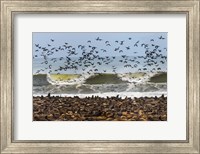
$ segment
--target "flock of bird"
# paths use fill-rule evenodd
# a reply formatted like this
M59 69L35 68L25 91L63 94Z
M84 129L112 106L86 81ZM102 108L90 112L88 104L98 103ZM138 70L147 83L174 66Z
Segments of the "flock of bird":
M98 37L90 40L86 40L85 44L79 44L76 46L74 46L68 42L63 42L65 43L59 46L55 46L56 42L53 38L49 40L49 44L48 42L45 47L39 44L34 44L34 49L33 59L42 58L41 66L45 66L44 68L40 68L35 72L36 74L49 73L55 73L59 74L64 71L65 72L74 70L75 71L80 70L85 73L89 74L98 73L110 73L106 66L110 67L113 73L118 73L118 66L120 66L130 71L131 73L131 69L134 69L134 72L143 72L148 71L152 72L161 71L161 65L166 65L167 59L166 52L167 48L161 46L157 43L157 40L162 41L166 39L162 36L155 38L151 38L148 43L144 42L140 40L134 41L132 36L124 40L115 40L111 41ZM139 47L143 49L143 54L139 54L140 50L137 50ZM93 44L101 43L105 44L100 47ZM129 45L125 44L128 40ZM117 60L118 65L115 65ZM61 65L54 65L58 63ZM129 56L131 52L131 56Z

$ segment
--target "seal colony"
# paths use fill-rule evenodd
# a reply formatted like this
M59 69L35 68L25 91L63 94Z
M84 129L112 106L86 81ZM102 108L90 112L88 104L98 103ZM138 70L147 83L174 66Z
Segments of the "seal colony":
M33 120L36 121L167 121L167 98L163 95L159 97L155 96L156 97L149 97L129 98L131 97L122 98L117 95L116 97L107 97L107 98L96 96L81 98L77 96L71 97L50 96L50 94L47 96L37 96L33 97Z

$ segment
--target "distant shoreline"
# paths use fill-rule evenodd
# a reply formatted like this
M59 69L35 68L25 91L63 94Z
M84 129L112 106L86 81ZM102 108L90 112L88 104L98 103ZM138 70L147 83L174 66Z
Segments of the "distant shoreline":
M109 97L114 97L118 95L119 97L123 98L128 97L132 98L137 97L135 98L144 97L159 97L163 95L166 97L167 97L167 92L117 92L119 93L115 92L109 92L105 93L97 93L81 94L51 94L51 96L57 97L55 96L64 97L73 97L77 96L81 98L96 96L104 98ZM33 97L41 96L45 97L48 95L46 94L34 94Z

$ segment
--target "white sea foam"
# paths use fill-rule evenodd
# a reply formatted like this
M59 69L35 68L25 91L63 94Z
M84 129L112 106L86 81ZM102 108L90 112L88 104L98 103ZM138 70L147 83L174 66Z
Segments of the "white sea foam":
M145 73L139 77L134 77L136 78L132 77L133 74L126 73L124 74L118 74L118 78L119 77L124 81L128 81L129 83L133 83L138 84L148 82L150 78L157 74L155 71L155 73L147 72L149 73Z

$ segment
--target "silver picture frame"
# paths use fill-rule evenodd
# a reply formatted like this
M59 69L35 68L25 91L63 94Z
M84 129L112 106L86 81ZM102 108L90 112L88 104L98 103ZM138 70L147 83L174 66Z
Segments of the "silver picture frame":
M1 137L1 153L55 153L134 153L191 153L200 153L200 139L199 135L200 129L199 120L199 105L200 95L199 87L200 71L199 58L200 53L199 48L199 18L200 10L199 8L200 0L186 0L182 1L176 0L147 0L143 1L133 0L126 0L128 1L118 0L109 1L93 0L76 1L70 0L42 0L38 1L34 0L0 0L1 8L1 19L0 69L0 83L1 119L1 127L0 131ZM187 139L184 141L175 140L171 141L158 140L146 141L111 141L107 140L101 141L78 141L58 141L60 140L52 141L33 141L29 140L19 141L14 140L13 134L14 128L13 122L14 96L13 62L14 55L13 51L14 47L13 43L14 37L13 27L15 26L13 22L15 14L21 14L30 13L45 14L72 13L125 13L130 14L134 13L141 14L164 14L162 13L176 14L185 13L187 17L187 28L186 41L187 57L186 61L187 65L186 76L187 81L186 86L187 101L186 102L187 107L186 120L187 125L186 128Z

